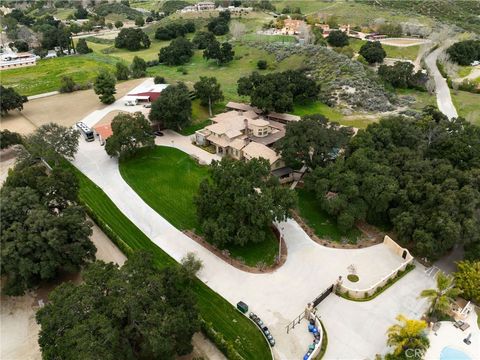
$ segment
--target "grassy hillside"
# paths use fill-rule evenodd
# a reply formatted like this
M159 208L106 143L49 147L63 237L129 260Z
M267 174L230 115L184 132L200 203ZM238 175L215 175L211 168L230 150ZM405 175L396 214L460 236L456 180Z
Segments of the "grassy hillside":
M115 59L98 53L92 53L86 55L65 57L50 59L39 60L35 66L2 71L1 80L2 85L15 88L21 94L27 96L48 92L55 91L59 89L62 76L70 76L77 82L82 83L93 82L98 73L102 68L110 70L114 70Z
M456 25L466 30L478 33L480 33L480 1L474 0L411 0L407 1L391 0L384 0L380 1L370 0L355 0L369 6L376 11L379 9L389 10L388 9L400 11L406 14L411 14L415 16L419 14L444 22Z

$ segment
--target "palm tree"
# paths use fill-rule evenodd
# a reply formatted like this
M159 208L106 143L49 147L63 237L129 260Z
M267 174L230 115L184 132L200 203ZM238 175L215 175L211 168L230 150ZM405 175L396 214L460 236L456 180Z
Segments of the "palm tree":
M445 314L449 309L450 305L461 292L462 291L454 286L454 279L442 272L438 272L436 279L437 287L436 289L427 289L422 291L420 295L421 297L428 298L431 302L429 310L430 315L435 312L438 311Z
M400 314L396 318L401 324L392 325L387 332L388 337L387 344L392 347L394 347L394 358L399 358L407 352L407 350L416 350L413 354L414 357L423 353L429 347L429 341L424 331L426 329L427 325L425 321L411 319L407 319L405 316Z

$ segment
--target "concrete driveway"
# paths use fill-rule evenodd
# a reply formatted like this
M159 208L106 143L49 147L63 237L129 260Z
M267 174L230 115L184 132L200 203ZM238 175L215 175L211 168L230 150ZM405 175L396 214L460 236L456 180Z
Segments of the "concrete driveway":
M189 238L170 224L144 202L121 177L116 159L109 158L102 147L96 142L88 143L82 140L74 164L95 183L102 188L123 213L134 223L156 244L178 261L189 252L195 252L204 263L204 267L199 274L200 279L234 305L241 299L249 304L252 310L260 315L271 329L277 341L274 351L279 359L296 359L303 353L308 345L308 334L286 335L285 326L304 309L305 305L335 281L339 275L347 275L349 265L354 264L360 277L359 287L367 286L375 282L401 263L402 259L397 256L388 248L382 244L367 248L355 250L349 250L326 248L312 241L294 221L290 220L280 225L283 229L288 251L288 258L285 264L275 272L267 274L252 274L241 271L229 265ZM373 355L381 350L376 345L384 340L384 330L371 332L369 338L359 339L359 349L363 352L356 355L363 357ZM344 348L333 345L328 350L341 357ZM382 319L387 315L380 312L374 312L371 317ZM335 330L329 332L329 336L345 336L345 331L337 334ZM400 285L396 285L390 291L393 297ZM395 315L388 314L387 319L392 322ZM348 303L349 306L361 306L361 303ZM358 322L359 318L354 317L349 321ZM378 339L371 346L372 337ZM407 281L403 280L399 284L408 285ZM410 296L417 296L416 289ZM363 349L372 349L366 353Z
M458 117L456 109L452 101L450 91L446 79L442 76L437 67L436 62L439 55L444 49L442 48L438 48L429 54L425 59L426 66L428 67L430 74L433 78L435 82L437 102L437 105L440 111L443 113L450 119Z

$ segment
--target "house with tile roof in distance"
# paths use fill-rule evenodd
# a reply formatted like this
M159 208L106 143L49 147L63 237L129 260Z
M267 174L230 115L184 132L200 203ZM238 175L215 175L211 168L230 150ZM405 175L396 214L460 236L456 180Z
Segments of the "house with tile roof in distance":
M269 161L273 175L280 174L279 178L281 182L286 182L292 180L293 173L292 169L286 167L280 155L273 148L273 144L285 136L285 124L289 121L299 121L300 117L288 114L271 113L267 115L262 115L260 110L249 105L239 103L229 102L226 107L229 111L219 114L212 118L212 124L195 132L195 144L202 146L213 146L217 154L221 156L230 156L238 160L250 160L254 158L263 158Z

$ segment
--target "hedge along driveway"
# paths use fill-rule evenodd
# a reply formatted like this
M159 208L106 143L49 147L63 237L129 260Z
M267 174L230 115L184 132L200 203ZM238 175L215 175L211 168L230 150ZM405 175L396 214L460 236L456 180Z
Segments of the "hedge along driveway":
M233 345L237 351L244 359L261 360L271 359L271 352L263 336L251 321L250 321L218 294L212 290L198 279L193 287L197 297L197 302L201 317L206 321L212 323L215 330L223 335L224 339ZM160 268L176 265L176 261L158 247L123 214L101 189L71 164L64 165L74 172L80 182L79 199L90 211L97 222L102 222L108 233L113 234L113 240L117 239L117 244L123 251L134 250L146 250L152 254L156 265Z

